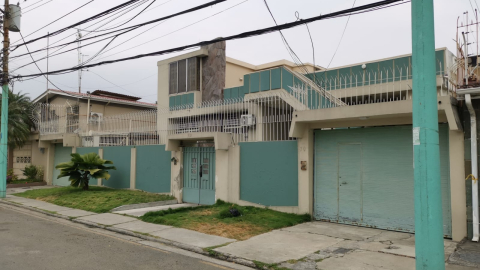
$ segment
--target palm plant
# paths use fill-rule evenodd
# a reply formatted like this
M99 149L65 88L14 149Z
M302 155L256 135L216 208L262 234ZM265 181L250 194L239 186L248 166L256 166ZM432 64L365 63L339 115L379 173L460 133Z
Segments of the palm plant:
M113 162L108 160L101 159L98 154L94 153L90 153L82 155L75 153L71 154L72 158L70 162L59 163L56 167L56 169L60 169L60 173L57 179L63 177L69 176L70 185L74 187L82 187L84 191L89 189L89 181L91 178L96 179L103 179L107 180L111 177L107 170L116 170L115 166L104 166L108 164L113 164Z
M33 125L33 123L30 117L31 113L32 105L30 98L24 94L20 92L16 93L9 91L8 108L8 133L9 159L9 167L12 168L13 156L13 149L17 147L22 147L29 139ZM0 105L0 111L1 109L1 103Z

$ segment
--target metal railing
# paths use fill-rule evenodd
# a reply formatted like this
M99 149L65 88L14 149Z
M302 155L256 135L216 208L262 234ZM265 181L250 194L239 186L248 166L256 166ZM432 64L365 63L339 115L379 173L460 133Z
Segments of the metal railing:
M399 69L396 78L393 73L385 72L370 72L363 75L342 76L329 80L322 80L316 79L322 89L332 89L326 91L335 98L327 99L325 95L321 94L310 85L304 84L298 84L289 87L289 92L305 105L302 110L320 109L366 104L389 102L412 99L412 79L407 69L403 75L404 70ZM439 75L437 77L437 96L444 96L453 95L456 91L456 85L446 77ZM342 104L333 101L340 100Z

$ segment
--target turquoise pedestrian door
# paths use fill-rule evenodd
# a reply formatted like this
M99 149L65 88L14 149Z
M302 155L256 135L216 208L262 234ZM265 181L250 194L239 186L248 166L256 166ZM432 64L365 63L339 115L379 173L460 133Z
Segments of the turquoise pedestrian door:
M184 150L184 175L183 198L184 202L201 204L210 205L215 203L215 149L212 147L186 147Z
M69 177L63 177L59 179L57 179L58 175L60 174L60 170L59 170L54 167L60 163L67 162L71 161L72 148L70 147L64 147L62 143L58 143L60 144L55 144L54 159L53 170L52 181L53 185L60 186L70 186Z
M409 232L415 232L414 219L414 200L412 126L390 126L388 127L375 127L348 129L320 130L315 132L314 169L314 218L318 220L335 222L391 230ZM444 237L451 237L451 227L452 221L450 201L450 177L448 125L439 124L439 143L441 170L442 199Z
M338 169L338 195L339 199L338 212L338 221L345 223L359 223L361 220L361 150L361 144L339 144L338 147L339 156Z

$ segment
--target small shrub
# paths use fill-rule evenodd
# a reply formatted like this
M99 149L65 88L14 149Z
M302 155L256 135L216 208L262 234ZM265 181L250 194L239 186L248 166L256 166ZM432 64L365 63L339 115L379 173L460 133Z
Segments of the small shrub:
M14 170L12 169L8 169L7 172L7 183L12 183L10 182L16 181L18 180L18 176L14 174Z
M34 165L27 165L22 171L24 176L28 179L36 179L37 174L38 172L38 168Z
M44 179L43 180L44 176L44 170L42 166L37 166L37 175L36 173L35 179L39 181L43 181Z
M238 217L242 215L241 211L233 206L228 209L225 209L219 212L219 218L223 219L226 218Z

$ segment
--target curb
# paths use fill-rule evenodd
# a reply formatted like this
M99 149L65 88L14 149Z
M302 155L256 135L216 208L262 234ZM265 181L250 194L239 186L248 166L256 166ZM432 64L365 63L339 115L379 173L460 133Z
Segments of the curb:
M178 204L178 201L176 200L169 200L165 201L161 201L145 203L136 204L126 205L120 206L115 208L109 211L112 212L121 211L130 210L142 208L151 207L163 206L168 205Z
M40 209L32 207L14 203L4 200L0 199L0 203L33 211L50 216L67 220L77 223L110 231L138 238L145 240L159 243L189 251L197 253L206 256L250 267L257 269L256 265L253 261L238 257L228 254L215 251L215 255L205 251L201 248L194 246L177 242L172 241L161 238L157 238L148 236L123 229L106 226L95 223L94 222L79 220L75 218L71 218L61 215L50 213Z

